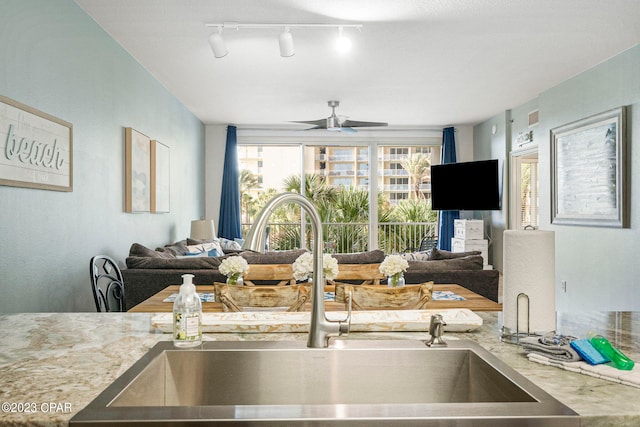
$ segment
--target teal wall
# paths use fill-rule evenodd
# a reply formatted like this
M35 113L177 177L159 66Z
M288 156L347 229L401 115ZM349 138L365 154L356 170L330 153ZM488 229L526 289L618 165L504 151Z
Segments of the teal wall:
M527 130L527 114L538 108L540 119L538 126L534 127L534 143L538 144L539 156L540 229L554 230L556 245L556 286L557 310L566 312L604 310L640 310L640 265L638 258L640 243L640 200L638 190L640 183L640 151L633 147L640 139L640 44L583 73L543 92L535 99L526 104L507 111L511 130L502 140L509 150L518 133ZM620 106L627 106L627 133L630 194L630 228L614 228L556 225L551 224L551 154L550 131L554 128ZM487 132L493 122L500 119L492 118L474 128L474 136L479 144L489 139ZM566 293L561 288L562 280L567 282Z
M621 106L627 106L630 184L631 194L630 229L550 225L551 210L550 177L550 144L547 139L540 143L541 226L555 231L556 247L556 273L558 306L567 311L596 310L640 310L640 264L638 260L640 245L640 186L640 150L636 149L640 140L640 45L631 49L541 94L538 101L540 112L540 135L548 138L550 129ZM559 291L559 283L564 279L567 283L567 293Z
M108 254L123 263L133 242L155 247L188 236L190 220L204 215L204 125L71 0L2 0L0 17L0 94L62 119L73 124L73 146L74 188L71 193L0 186L0 312L94 311L89 279L89 258L96 254ZM169 146L171 183L170 196L171 213L166 214L124 214L124 127L131 127Z
M474 212L474 218L484 220L485 236L490 240L489 249L489 263L497 270L502 270L502 234L507 225L508 187L508 157L506 149L510 132L510 112L506 111L497 115L486 121L474 127L474 160L482 160L497 159L499 163L499 170L501 194L501 210L491 211Z

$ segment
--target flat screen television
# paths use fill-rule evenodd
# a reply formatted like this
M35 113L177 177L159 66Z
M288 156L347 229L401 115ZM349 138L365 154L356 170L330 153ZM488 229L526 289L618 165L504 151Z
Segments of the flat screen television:
M453 163L431 166L431 196L433 210L500 210L500 194L499 183L498 160L478 161Z

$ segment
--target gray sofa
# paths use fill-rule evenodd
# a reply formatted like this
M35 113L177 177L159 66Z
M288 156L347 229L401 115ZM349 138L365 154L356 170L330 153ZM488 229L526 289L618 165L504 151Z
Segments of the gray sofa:
M217 270L222 260L231 255L241 255L251 264L292 264L306 249L297 250L270 252L263 254L244 251L226 251L225 255L212 257L184 257L186 245L198 243L189 239L152 250L137 243L132 245L126 261L127 268L122 270L125 286L125 300L126 308L131 308L170 285L176 285L182 282L181 276L186 273L195 275L193 280L196 285L210 285L216 282L224 282L227 278ZM477 251L455 255L445 251L434 250L429 253L407 254L409 267L405 275L406 283L411 284L433 281L437 283L457 284L494 301L498 302L498 270L482 270L482 258ZM358 264L379 263L384 260L385 255L380 249L356 254L334 254L339 264ZM268 281L260 284L270 284Z

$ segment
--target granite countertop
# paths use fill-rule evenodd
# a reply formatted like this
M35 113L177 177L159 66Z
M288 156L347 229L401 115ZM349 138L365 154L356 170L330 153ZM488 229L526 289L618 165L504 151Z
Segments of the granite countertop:
M158 332L150 327L152 314L142 313L29 313L0 315L0 328L3 332L0 338L0 402L1 406L0 425L65 425L72 416L84 407L158 341L170 339L170 335ZM563 403L582 415L582 426L640 426L639 389L531 362L527 359L519 346L501 342L499 338L500 313L477 313L483 318L484 326L470 333L446 333L444 337L467 339L477 342ZM592 330L606 336L615 345L636 361L640 362L640 313L622 313L558 314L558 329L560 333L583 337ZM306 333L211 333L205 335L205 340L306 340ZM364 332L351 334L352 339L425 339L426 332Z

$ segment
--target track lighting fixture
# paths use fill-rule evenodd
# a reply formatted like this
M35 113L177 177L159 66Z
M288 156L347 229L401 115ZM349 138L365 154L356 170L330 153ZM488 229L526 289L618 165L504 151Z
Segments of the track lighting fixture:
M283 32L279 36L279 41L280 55L283 57L290 57L295 54L293 40L292 36L289 30L289 27L285 27Z
M290 57L294 56L295 52L293 41L293 37L290 31L292 29L321 29L325 28L338 29L338 34L337 47L340 52L345 52L349 50L351 46L351 41L345 37L343 33L345 28L352 28L361 31L363 26L360 24L261 24L257 23L249 24L243 24L235 22L204 24L208 27L213 27L217 28L217 33L214 33L209 36L209 42L216 58L222 58L228 54L222 34L223 29L236 29L234 30L257 28L283 28L278 37L279 48L281 57Z
M212 50L216 58L222 58L228 54L225 44L224 40L222 37L222 26L218 26L218 33L212 33L209 37L209 43Z

